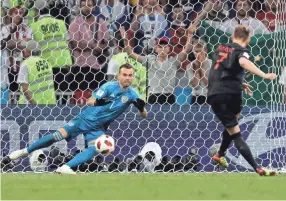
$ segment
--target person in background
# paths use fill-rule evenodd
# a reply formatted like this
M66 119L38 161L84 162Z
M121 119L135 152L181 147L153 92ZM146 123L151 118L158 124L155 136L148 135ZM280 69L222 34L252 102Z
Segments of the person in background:
M198 24L200 21L205 20L206 20L207 23L214 27L219 28L224 21L228 19L229 13L229 7L226 0L206 0L203 9L201 10L197 16L194 21L194 24Z
M35 22L35 18L37 14L38 11L36 7L34 7L34 2L30 0L3 0L3 6L7 9L9 9L17 7L23 9L23 13L24 21L25 24L30 25ZM42 0L34 0L37 1L44 1Z
M251 17L250 15L251 11L251 4L250 0L237 0L235 4L236 16L235 18L229 19L223 22L221 25L220 29L226 32L226 33L233 34L236 26L239 25L244 25L249 27L251 31L252 35L259 34L268 34L270 33L266 26L259 20Z
M176 4L173 8L172 16L172 20L170 29L170 33L171 37L170 40L170 44L172 48L171 56L175 56L179 54L183 49L187 42L187 28L188 30L187 24L184 23L185 19L184 10L182 5L178 4ZM186 68L190 61L186 60L182 63L180 70L186 70Z
M1 62L0 69L1 67L0 76L1 76L0 79L1 87L0 91L1 95L0 94L1 104L6 104L9 98L8 96L9 86L9 80L8 76L9 62L8 50L6 48L6 42L10 40L9 37L11 37L11 33L9 27L10 26L5 25L5 18L1 17L0 22L1 30L0 34L1 48Z
M17 82L21 85L22 93L19 100L18 104L34 104L55 105L56 103L55 92L54 88L52 67L51 66L46 59L40 57L41 51L37 42L33 40L29 40L26 45L26 49L24 51L24 57L26 58L21 64L21 65Z
M157 39L155 49L156 55L141 56L133 52L131 48L128 43L127 34L123 27L120 28L122 38L124 39L126 48L125 49L129 56L135 59L139 62L146 66L149 66L149 94L148 102L151 104L159 103L157 104L171 104L175 103L175 97L173 91L175 86L176 74L177 70L181 65L182 62L186 59L187 55L192 49L191 38L191 31L188 31L188 41L186 46L178 56L174 57L168 57L171 50L169 43L169 39L165 37Z
M192 95L191 104L204 104L206 103L208 79L209 71L211 67L212 62L211 60L207 58L207 54L206 43L202 40L194 40L193 43L195 57L196 59L189 64L187 68L187 74L192 87Z
M3 50L5 47L8 52L9 60L9 71L10 91L15 92L19 90L19 86L17 82L18 73L20 69L20 63L22 62L23 58L23 53L22 51L25 47L25 43L32 38L32 31L25 22L24 19L24 9L19 6L11 8L8 11L8 21L11 23L5 27L6 31L9 32L7 39L4 43L3 46Z
M130 64L134 67L135 75L132 85L135 90L137 91L140 96L141 99L146 100L146 67L144 66L136 60L128 56L128 54L124 51L125 45L124 46L124 41L121 37L120 32L115 33L115 45L117 52L117 54L113 55L110 60L108 66L107 73L108 79L109 81L115 79L117 76L119 69L120 66L126 63Z
M103 19L96 17L92 15L92 10L95 5L93 0L80 0L80 13L71 24L69 28L70 44L73 54L75 61L74 66L72 69L72 74L73 78L69 78L69 80L72 80L71 86L71 90L96 90L99 86L105 82L106 66L108 56L104 52L106 49L108 52L108 47L109 35L107 26Z
M159 0L143 0L142 4L138 4L136 8L135 13L130 29L135 33L136 33L136 37L139 41L137 46L136 46L134 51L140 54L148 52L153 49L155 45L156 39L164 37L170 38L169 27L168 23L165 17L164 11L162 9L159 4ZM149 39L146 35L150 35L150 41ZM149 49L147 51L147 45Z
M68 38L67 29L64 21L57 19L53 17L49 14L50 12L49 7L43 7L40 11L36 22L31 24L30 26L33 32L33 39L39 43L42 55L40 56L47 60L51 65L53 69L54 80L54 84L55 90L64 91L68 90L69 85L67 82L67 75L72 65L72 60L70 51L68 45Z
M129 5L125 5L121 2L118 0L100 0L96 3L99 5L100 10L99 12L104 16L107 21L107 23L109 26L109 31L111 28L113 32L119 31L118 30L120 26L124 26L126 29L129 28L130 24L131 24L130 7ZM97 15L97 13L94 14Z
M285 8L283 11L282 5L278 6L279 1L277 0L266 0L264 4L265 4L265 10L260 10L260 11L256 13L256 18L262 22L268 29L270 32L274 32L276 28L276 26L278 26L277 28L284 25L285 28L286 24L286 12ZM282 8L280 12L279 10L278 7ZM282 4L283 1L279 2ZM285 6L285 1L284 4Z

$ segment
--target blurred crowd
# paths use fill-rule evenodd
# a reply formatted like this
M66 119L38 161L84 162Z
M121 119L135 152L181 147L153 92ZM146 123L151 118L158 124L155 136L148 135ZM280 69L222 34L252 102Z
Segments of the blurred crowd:
M208 72L213 62L207 57L206 42L199 37L200 22L204 20L213 27L218 28L231 35L236 25L241 24L249 26L253 34L268 34L286 25L285 14L279 5L277 0L153 0L11 0L2 0L1 8L1 103L9 103L9 93L20 92L20 97L16 97L18 104L57 104L59 100L56 93L73 94L64 100L70 104L83 104L92 92L107 81L115 79L120 65L127 62L133 65L136 73L133 85L140 95L150 103L169 104L175 103L175 88L190 88L191 104L205 104L208 84ZM140 62L132 57L127 53L130 46L132 52L141 56L147 60ZM279 83L286 86L286 70L284 70ZM123 27L127 34L123 37L119 27ZM182 57L181 52L187 54ZM284 89L286 97L286 87Z

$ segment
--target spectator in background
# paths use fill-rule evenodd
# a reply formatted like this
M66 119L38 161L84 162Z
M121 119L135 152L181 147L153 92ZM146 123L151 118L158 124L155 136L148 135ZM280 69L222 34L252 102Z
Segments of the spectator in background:
M11 23L3 29L5 29L9 32L9 36L8 36L5 44L5 48L8 50L9 60L9 71L10 91L15 92L19 90L19 86L17 82L18 73L20 69L20 63L22 62L23 58L23 53L22 51L25 47L25 42L31 39L32 37L32 31L23 20L24 9L19 6L15 7L8 10L8 21Z
M127 30L131 24L130 7L129 5L125 5L118 0L98 0L97 4L99 5L100 12L105 18L109 27L109 30L111 30L114 32L118 31L120 26L124 26ZM98 15L100 13L95 13L95 15Z
M202 10L198 15L195 20L194 23L197 24L202 20L206 20L207 23L216 28L218 28L220 27L222 22L226 20L229 15L229 8L227 2L224 0L207 0Z
M191 104L205 104L206 102L207 93L208 77L212 62L211 60L207 58L207 52L206 43L202 40L194 40L193 43L195 57L196 59L189 64L187 68L187 74L192 87L192 95Z
M72 76L75 76L68 79L72 80L71 87L72 90L93 90L97 89L100 85L104 83L105 79L107 58L109 35L107 26L103 19L96 17L92 15L92 10L95 5L93 0L80 0L80 10L81 14L74 19L69 28L70 44L73 54L75 61L74 65L75 65L72 69Z
M172 48L172 51L171 56L175 56L179 54L183 49L187 42L187 24L184 23L185 17L184 13L183 6L179 4L176 4L173 8L172 16L172 20L170 29L170 33L171 37L170 40L170 44ZM185 70L187 65L189 64L189 61L187 60L183 62L181 68L179 69L183 69Z
M149 67L149 94L148 102L151 104L159 103L160 104L171 104L175 103L175 97L173 92L175 85L176 75L177 69L181 66L181 62L183 62L186 58L188 53L191 51L192 45L190 42L191 39L190 32L188 34L188 41L186 46L178 56L174 57L168 57L171 49L169 45L169 39L165 37L156 40L156 44L155 51L157 55L140 56L132 51L128 43L127 35L123 27L120 29L122 37L125 41L126 50L130 57L135 59L144 65Z
M255 19L250 16L251 8L251 2L248 0L237 0L235 4L236 16L235 18L231 19L229 19L223 22L220 29L232 35L235 29L236 25L246 25L251 31L253 35L256 34L269 34L269 32L266 26L259 20Z
M110 60L108 64L107 74L108 78L109 81L115 79L117 75L120 66L126 63L130 64L133 66L135 73L135 77L133 81L132 85L134 88L138 93L143 100L146 100L146 67L136 60L130 57L129 56L125 51L124 53L125 44L124 46L124 41L121 37L120 31L115 34L115 45L117 53L117 54L113 55Z
M281 12L277 10L278 4L277 0L266 0L265 3L265 10L260 10L260 11L256 13L256 18L261 21L271 32L275 31L276 25L276 24L279 26L286 25L286 11L282 9ZM284 3L285 5L285 2ZM282 8L282 5L281 6Z
M283 87L283 100L286 105L286 67L284 67L284 68L281 75L279 82L279 85L280 83Z
M8 51L6 47L7 43L7 41L9 41L11 37L11 32L9 26L5 25L4 19L6 19L2 16L0 20L1 32L0 31L1 50L1 60L0 69L1 67L0 75L1 91L0 89L1 96L0 94L1 104L6 104L8 100L9 82L8 74L9 64L9 56Z
M48 7L40 9L40 14L37 21L29 26L32 28L33 34L33 39L39 43L42 55L40 56L47 60L51 65L53 69L54 80L54 84L55 90L65 91L68 90L67 75L72 65L72 60L71 55L68 44L68 38L67 29L64 21L53 17L48 13L50 12Z
M68 6L73 5L68 1L74 1L72 0L49 0L48 3L49 3L50 11L51 16L52 16L57 19L62 20L64 21L67 27L70 23L70 20L71 8Z
M25 59L21 64L17 83L21 84L22 92L20 97L19 104L34 104L55 105L56 103L55 92L54 88L52 67L51 66L46 59L41 58L41 51L37 42L33 40L27 42L26 49L22 52Z
M31 25L34 21L35 23L35 18L37 14L38 10L34 7L34 2L30 0L31 1L26 0L2 0L1 2L3 1L3 6L7 9L18 7L24 9L22 10L24 19L24 23L28 25Z
M150 51L146 49L147 45L149 49L153 49L155 45L155 42L157 38L165 37L169 38L170 36L168 23L166 19L165 18L165 14L161 8L159 4L159 0L144 0L142 6L142 4L138 4L136 8L134 17L131 26L131 30L135 33L136 33L138 29L138 33L135 38L139 40L139 46L135 48L135 52L142 54L143 50ZM146 35L150 35L150 41L149 39Z

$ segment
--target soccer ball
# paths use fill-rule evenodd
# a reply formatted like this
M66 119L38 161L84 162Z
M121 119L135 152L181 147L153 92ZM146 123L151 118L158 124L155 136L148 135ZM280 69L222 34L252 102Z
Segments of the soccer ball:
M115 149L115 140L110 136L106 135L102 135L96 139L95 142L96 151L99 153L104 154L102 155L107 155L114 151Z

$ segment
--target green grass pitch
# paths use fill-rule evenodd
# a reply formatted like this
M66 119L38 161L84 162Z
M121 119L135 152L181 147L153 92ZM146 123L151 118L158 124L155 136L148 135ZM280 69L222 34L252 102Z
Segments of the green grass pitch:
M279 200L286 199L286 175L280 175L273 177L261 177L255 174L224 173L220 174L191 174L90 174L68 175L44 174L1 174L1 193L3 201L11 199L16 200L34 199L41 200L94 200L98 199L103 200L122 200L126 199L139 200L179 200L202 199L237 199L266 200L266 199Z

